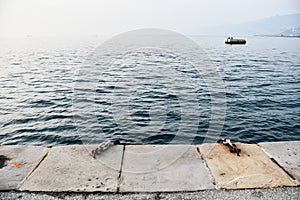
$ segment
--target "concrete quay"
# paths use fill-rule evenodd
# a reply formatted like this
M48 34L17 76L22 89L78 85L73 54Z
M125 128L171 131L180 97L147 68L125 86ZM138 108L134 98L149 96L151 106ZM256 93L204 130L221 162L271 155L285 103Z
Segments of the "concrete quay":
M300 140L291 142L277 142L253 144L235 143L241 151L240 156L230 152L227 146L215 143L196 145L115 145L100 153L94 158L91 153L98 145L71 145L48 148L37 146L24 146L18 145L12 146L0 145L0 190L7 191L0 195L9 195L13 191L28 194L25 192L99 192L104 194L151 193L167 194L168 192L201 193L201 191L232 191L264 189L289 188L298 196L300 177Z

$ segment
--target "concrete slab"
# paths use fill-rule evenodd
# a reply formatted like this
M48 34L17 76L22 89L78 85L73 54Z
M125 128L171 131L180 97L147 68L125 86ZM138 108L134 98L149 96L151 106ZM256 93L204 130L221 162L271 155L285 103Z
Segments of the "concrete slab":
M47 156L39 166L23 184L20 189L22 191L76 191L76 192L83 191L87 191L92 192L96 191L107 192L116 192L117 190L119 172L121 167L121 163L123 152L123 146L121 145L113 146L101 153L97 159L94 159L89 152L90 149L98 147L95 145L91 145L87 146L81 145L71 145L67 146L54 147L50 150Z
M211 176L195 146L189 145L146 145L142 146L138 145L125 146L125 148L120 185L120 192L144 192L189 191L194 191L214 188L213 181Z
M45 147L37 146L28 146L18 145L8 146L4 145L0 147L0 190L15 190L19 188L22 182L26 176L36 164L36 163L46 149Z
M266 152L271 157L276 160L277 163L281 166L290 174L295 178L296 178L299 186L300 182L300 141L292 141L290 142L277 142L259 143L259 144Z
M239 157L234 153L230 153L228 147L222 144L203 144L198 146L199 150L208 166L215 180L216 185L221 188L228 189L257 188L266 188L284 186L297 186L296 181L292 180L283 170L270 159L258 145L254 144L248 144L236 143L237 147L242 150Z

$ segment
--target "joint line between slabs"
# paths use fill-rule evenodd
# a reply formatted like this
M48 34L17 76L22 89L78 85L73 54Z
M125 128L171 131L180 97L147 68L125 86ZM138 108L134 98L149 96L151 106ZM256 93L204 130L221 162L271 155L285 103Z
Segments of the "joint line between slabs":
M37 169L47 156L49 152L52 149L50 148L48 149L47 149L42 153L41 157L37 160L35 165L33 165L31 169L27 175L25 176L24 180L20 183L20 187L19 188L23 187L22 186L35 170Z
M118 178L117 188L117 192L119 192L120 188L121 180L122 171L124 158L126 144L125 146L124 144L123 149L121 161L121 164L119 173Z
M203 161L204 165L207 170L209 175L211 178L213 182L213 184L215 187L215 189L219 189L219 188L216 183L216 181L209 167L200 151L200 149L197 145L196 147L196 151L197 149L198 155L199 155L201 160Z

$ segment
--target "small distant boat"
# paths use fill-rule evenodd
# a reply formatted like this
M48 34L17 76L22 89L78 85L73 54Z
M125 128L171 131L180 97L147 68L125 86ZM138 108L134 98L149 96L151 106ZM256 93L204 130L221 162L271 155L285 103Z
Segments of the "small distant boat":
M233 37L228 37L225 41L226 44L246 44L246 40L244 39L233 39Z

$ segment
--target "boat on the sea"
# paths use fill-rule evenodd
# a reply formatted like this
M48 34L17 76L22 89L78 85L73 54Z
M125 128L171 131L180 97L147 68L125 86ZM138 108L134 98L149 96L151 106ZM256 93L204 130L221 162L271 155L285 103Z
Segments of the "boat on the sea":
M244 39L235 39L232 37L227 37L225 41L226 44L246 44L246 40Z

